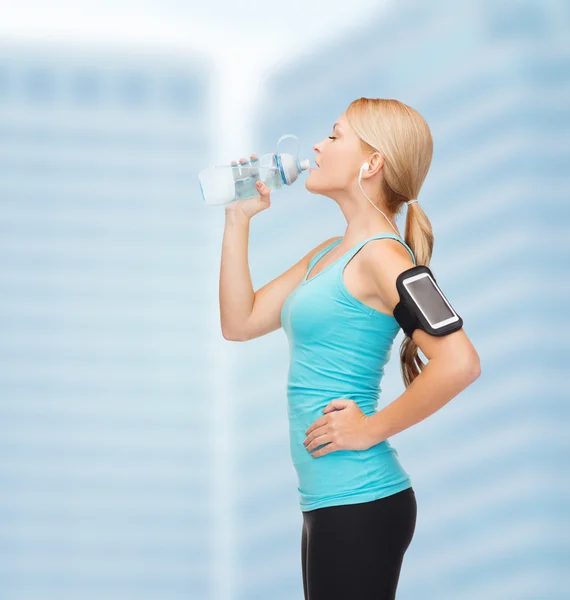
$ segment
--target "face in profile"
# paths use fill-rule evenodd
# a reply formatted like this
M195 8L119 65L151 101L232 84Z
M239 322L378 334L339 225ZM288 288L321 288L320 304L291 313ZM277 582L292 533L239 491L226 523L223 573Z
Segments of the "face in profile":
M314 161L318 167L310 169L309 174L305 182L306 189L312 193L332 197L337 193L349 190L352 186L357 185L358 176L360 167L366 159L362 151L359 139L350 126L344 112L337 120L331 131L330 136L318 143L313 148L317 154Z

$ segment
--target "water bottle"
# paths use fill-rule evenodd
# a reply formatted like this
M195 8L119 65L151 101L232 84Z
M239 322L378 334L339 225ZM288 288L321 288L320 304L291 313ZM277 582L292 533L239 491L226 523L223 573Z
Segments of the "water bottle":
M229 165L219 165L207 168L199 172L200 188L203 200L210 206L221 205L226 205L236 200L259 195L255 185L258 180L262 180L271 191L279 190L283 185L291 185L297 180L300 173L310 168L310 160L306 159L302 161L298 161L298 144L296 154L275 152L265 154L259 158L254 155L251 160L241 159L238 164L235 160ZM298 138L291 134L286 134L277 141L277 149L283 139L289 137Z

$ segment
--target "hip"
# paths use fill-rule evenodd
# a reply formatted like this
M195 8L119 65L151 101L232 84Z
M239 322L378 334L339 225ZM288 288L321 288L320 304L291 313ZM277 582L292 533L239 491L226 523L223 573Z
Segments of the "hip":
M374 447L366 451L339 450L317 457L313 457L303 448L304 456L299 453L293 458L293 464L297 474L298 486L302 510L310 510L321 507L374 500L400 491L411 486L410 477L401 464L395 449L391 447L378 448Z
M315 509L303 511L302 516L305 524L310 525L330 519L332 523L341 524L344 518L345 525L348 519L364 517L363 525L364 529L357 528L361 534L367 529L366 524L372 525L374 520L367 518L374 514L388 516L392 516L393 512L405 513L415 520L417 511L417 502L414 488L411 484L405 488L390 494L375 499L362 502L352 502Z

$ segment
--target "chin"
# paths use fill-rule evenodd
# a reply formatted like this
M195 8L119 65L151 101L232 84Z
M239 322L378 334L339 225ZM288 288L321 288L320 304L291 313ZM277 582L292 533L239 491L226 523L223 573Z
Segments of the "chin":
M311 179L310 174L309 176L305 181L305 189L310 192L313 193L319 193L318 189L316 187L312 181L311 183Z
M309 182L305 182L305 189L309 192L316 195L327 196L327 189L323 188L322 189L314 185L313 185Z

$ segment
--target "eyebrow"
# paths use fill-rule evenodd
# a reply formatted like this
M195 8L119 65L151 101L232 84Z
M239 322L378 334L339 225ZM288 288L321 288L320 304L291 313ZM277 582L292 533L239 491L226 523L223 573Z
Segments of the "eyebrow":
M333 131L334 129L334 128L338 126L338 127L342 129L338 123L335 123L333 126Z

